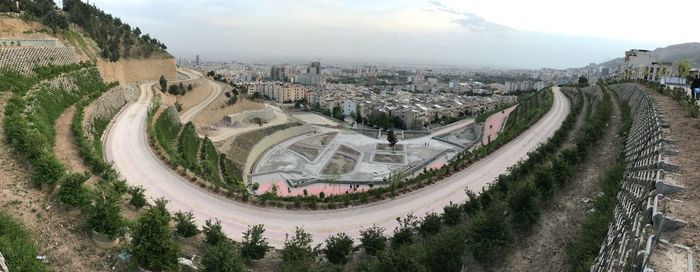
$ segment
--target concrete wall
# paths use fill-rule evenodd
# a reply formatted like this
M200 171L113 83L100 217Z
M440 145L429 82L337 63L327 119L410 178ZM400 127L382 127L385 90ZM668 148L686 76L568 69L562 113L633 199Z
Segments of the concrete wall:
M289 128L284 130L278 131L264 138L253 146L247 157L246 162L244 168L243 175L244 179L247 179L259 157L265 152L272 147L288 139L299 136L305 134L311 133L316 129L310 125L303 125Z
M97 65L105 82L112 82L117 81L121 84L126 84L141 81L159 80L160 76L163 75L170 81L177 80L177 75L176 60L173 58L152 58L150 59L123 59L116 62L110 62L102 60L98 60Z

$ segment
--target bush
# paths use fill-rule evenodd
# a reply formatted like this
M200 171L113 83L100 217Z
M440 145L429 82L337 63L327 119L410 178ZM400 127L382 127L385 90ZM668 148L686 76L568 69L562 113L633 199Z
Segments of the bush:
M220 222L217 218L215 221L207 220L205 221L205 225L202 231L205 237L205 243L208 245L215 245L221 242L224 242L229 240L223 232Z
M438 214L434 213L428 213L422 220L418 229L420 234L424 237L430 236L435 234L439 232L441 227L441 218Z
M239 250L231 241L225 241L207 246L201 261L202 267L202 271L211 272L243 272L247 270L243 262L243 259Z
M310 234L306 232L301 228L297 227L294 236L285 241L285 246L282 252L284 264L283 271L308 271L313 270L314 266L315 266L314 251L311 244L312 242L312 238Z
M360 230L360 240L365 250L368 255L375 256L378 252L383 251L386 246L387 239L384 235L384 229L376 225Z
M95 195L92 205L90 205L88 223L90 229L102 234L108 235L111 240L124 234L126 222L122 216L121 216L120 195L114 192L104 189L98 191Z
M353 247L353 242L351 238L344 233L340 233L336 235L328 237L326 241L326 246L324 252L331 263L338 265L344 265L348 260L348 256L352 253Z
M145 190L142 186L137 186L139 187L133 186L135 187L130 187L128 191L131 197L129 203L131 205L137 209L139 209L145 206L147 202L147 201L144 194Z
M178 244L174 241L169 228L171 217L166 208L167 201L163 199L159 199L155 201L155 206L151 207L138 218L132 233L132 240L130 249L132 254L132 260L137 264L146 269L156 271L174 271L177 266L177 259L180 254L180 249Z
M181 237L185 238L189 238L198 234L199 232L195 223L193 214L191 211L185 212L179 212L175 213L174 219L176 223L176 234Z
M64 177L61 182L57 195L58 200L62 203L76 208L84 207L89 203L90 199L90 191L84 186L84 182L88 180L89 176L86 174L80 174L74 173Z
M241 244L242 248L241 249L242 256L247 259L257 260L262 259L265 255L268 249L268 244L267 240L263 235L265 230L263 225L255 225L248 228L248 230L244 233L243 240Z

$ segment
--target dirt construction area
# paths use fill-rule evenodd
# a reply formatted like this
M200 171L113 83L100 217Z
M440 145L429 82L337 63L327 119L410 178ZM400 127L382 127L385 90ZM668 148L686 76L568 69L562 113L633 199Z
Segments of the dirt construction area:
M339 181L357 181L378 183L392 172L400 170L404 171L423 164L428 165L432 162L448 158L456 154L458 148L450 144L433 139L429 136L407 140L402 140L397 144L395 153L392 152L386 138L380 139L369 137L353 131L329 128L318 126L316 134L312 133L292 138L282 142L264 153L258 160L252 172L251 182L258 182L263 189L267 183L288 179L326 179L330 176Z
M320 115L316 113L297 113L292 115L294 117L305 123L317 125L334 126L338 126L340 123L332 119L325 116Z

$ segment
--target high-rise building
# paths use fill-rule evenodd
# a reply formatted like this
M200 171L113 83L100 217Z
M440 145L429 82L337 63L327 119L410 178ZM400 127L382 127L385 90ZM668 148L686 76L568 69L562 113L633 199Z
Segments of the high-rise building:
M195 63L198 67L200 64L200 56L198 55L196 55L196 59Z
M273 66L271 69L271 74L270 79L273 81L285 81L286 77L286 68L283 66Z
M307 70L307 72L311 74L315 74L320 75L321 73L321 65L319 61L313 61L310 66Z

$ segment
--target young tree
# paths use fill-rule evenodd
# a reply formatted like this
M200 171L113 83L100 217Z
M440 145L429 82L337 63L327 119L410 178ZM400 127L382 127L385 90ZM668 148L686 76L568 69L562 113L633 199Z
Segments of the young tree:
M88 180L88 174L83 174L73 173L66 176L62 179L57 195L58 200L62 203L76 208L82 207L90 203L90 191L84 186L84 182Z
M136 209L140 209L145 206L147 202L144 194L145 190L142 186L134 186L129 188L129 193L131 197L129 204L136 208Z
M314 250L312 247L312 239L311 235L303 230L303 228L297 227L294 236L286 241L284 249L282 250L284 265L284 271L307 271L312 270L315 264L314 255Z
M218 219L215 219L215 221L210 220L206 220L205 225L202 232L204 233L205 239L205 243L209 245L214 245L219 243L223 241L228 241L228 237L223 233L222 228Z
M167 85L168 81L167 80L164 76L165 75L161 75L160 80L159 78L159 83L161 92L165 93L167 90Z
M389 130L387 134L387 140L392 148L392 154L395 150L395 146L398 142L399 141L394 131L395 130Z
M211 272L242 272L247 271L239 250L231 241L224 241L216 244L207 246L201 262L202 266L202 271Z
M514 224L524 229L528 229L536 220L539 216L539 209L537 205L537 197L538 193L533 183L529 180L525 180L510 190L507 201L510 209L513 215L512 219Z
M131 251L134 262L143 268L155 271L172 271L176 269L177 265L177 259L180 254L180 249L178 245L174 240L171 234L169 227L171 216L166 207L167 201L163 199L158 199L153 206L138 218L133 230L132 235Z
M338 265L344 265L348 260L348 256L352 253L352 249L353 242L351 238L344 233L338 233L337 235L328 237L326 241L326 246L324 252L331 263Z
M452 226L458 224L461 220L461 216L462 212L459 205L452 203L450 203L450 204L444 207L443 208L443 213L442 218L446 225L448 225Z
M684 78L688 77L688 75L690 71L690 67L691 67L689 62L687 59L684 59L680 60L675 63L677 71L679 77L683 77Z
M371 226L373 227L369 227L360 231L360 240L365 250L368 255L375 256L378 252L383 250L386 246L386 241L387 239L384 235L384 229L376 225Z
M199 230L198 230L194 220L194 217L191 211L185 212L180 211L180 212L175 213L174 219L176 223L176 234L181 237L185 238L189 238L199 233Z
M262 259L265 255L268 249L268 244L267 240L263 235L265 230L263 225L253 225L255 226L249 227L247 231L243 233L244 235L242 243L241 253L244 258L248 259L257 260Z
M124 234L124 230L126 222L122 216L121 217L120 195L107 189L99 189L95 195L93 202L90 206L89 210L88 227L98 233L106 235L111 239L114 239Z
M578 80L578 85L581 86L588 86L588 79L584 76L580 76Z

